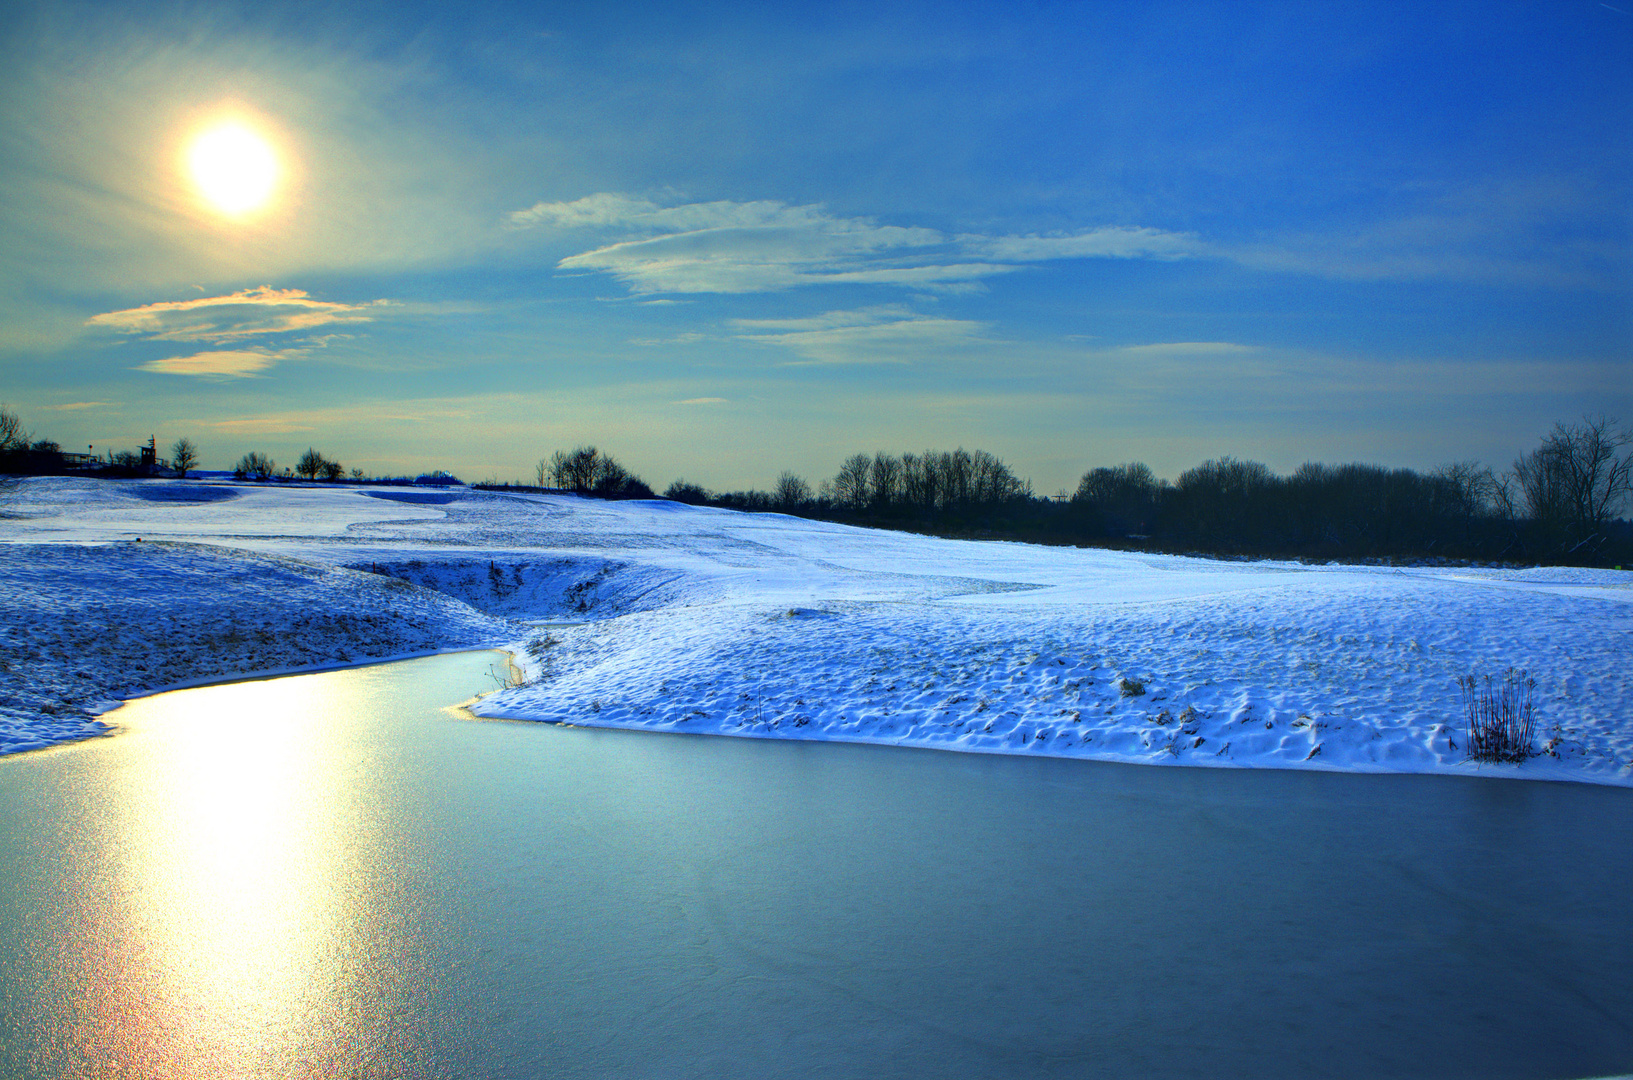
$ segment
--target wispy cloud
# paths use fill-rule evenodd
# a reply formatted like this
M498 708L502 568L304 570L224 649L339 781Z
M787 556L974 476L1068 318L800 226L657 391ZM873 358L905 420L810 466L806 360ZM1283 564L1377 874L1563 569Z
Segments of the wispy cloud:
M1187 258L1200 253L1199 245L1187 235L1148 228L1105 227L1065 236L949 236L930 228L881 224L871 218L837 216L820 205L791 206L775 201L695 203L669 206L621 194L600 193L569 202L542 203L509 215L513 227L638 234L561 259L561 270L611 274L635 293L738 293L776 291L817 284L873 284L936 292L963 292L981 289L983 280L1040 261L1085 258Z
M961 263L955 264L908 267L894 267L838 272L827 275L823 281L835 283L863 283L895 285L933 292L964 292L982 290L981 279L1018 270L1022 267L989 263Z
M613 193L599 193L568 202L542 203L510 215L510 222L517 227L544 226L559 228L608 228L657 233L674 233L737 228L834 229L878 229L865 219L835 218L818 205L793 206L774 200L739 202L724 200L664 207L652 201ZM897 230L916 233L924 242L939 243L940 235L931 230Z
M558 265L565 270L585 270L611 273L635 293L739 293L782 290L800 285L844 281L849 275L873 269L875 261L942 243L940 235L929 231L874 225L854 219L828 218L751 226L721 226L617 243L565 258Z
M1114 351L1129 355L1194 356L1248 353L1257 350L1252 346L1226 342L1167 342L1128 346L1124 346Z
M1068 232L997 235L974 233L946 234L931 228L881 224L872 218L836 216L820 204L793 206L774 200L701 202L672 205L616 193L599 193L568 202L541 203L508 216L512 227L598 233L606 243L560 260L559 270L610 274L637 295L768 292L822 284L867 284L941 293L980 291L991 277L1050 262L1092 259L1176 261L1203 258L1230 261L1251 269L1353 280L1465 279L1577 287L1625 279L1626 252L1571 227L1572 186L1563 184L1486 185L1426 198L1420 212L1319 234L1287 233L1254 243L1231 242L1148 226L1104 225Z
M1065 259L1098 258L1141 259L1177 259L1195 257L1203 252L1197 240L1188 234L1169 232L1153 228L1103 227L1073 234L1006 236L965 235L958 238L966 250L998 260L1021 263Z
M98 314L87 320L87 325L157 340L226 343L254 337L307 331L328 325L371 321L374 311L388 304L384 301L357 305L312 299L305 290L261 286L222 296L152 303L141 307Z
M720 397L699 397L680 400L673 402L673 404L687 406L694 406L723 404L727 403L728 399Z
M289 358L293 350L277 351L246 349L208 351L186 356L177 356L152 360L139 365L137 369L164 374L215 377L252 377L283 359Z
M639 346L661 346L693 344L707 339L705 334L697 332L685 332L662 338L640 338L630 339L629 344Z
M75 411L106 406L112 403L104 401L89 401L85 402L71 402L53 405L40 406L44 411Z
M838 364L871 363L906 363L981 343L988 324L976 321L926 317L895 306L832 312L813 317L781 320L734 320L741 340L787 348L809 363Z
M287 416L262 416L213 421L200 420L193 423L222 433L244 435L270 435L312 431L316 427L310 420Z

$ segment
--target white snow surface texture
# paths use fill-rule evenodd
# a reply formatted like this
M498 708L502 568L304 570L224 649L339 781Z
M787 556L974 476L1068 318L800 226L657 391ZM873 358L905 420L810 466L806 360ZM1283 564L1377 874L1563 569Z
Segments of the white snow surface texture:
M1633 572L1563 568L1413 568L1248 562L936 538L651 501L610 503L560 496L390 488L34 478L0 496L0 753L31 749L106 732L97 716L118 700L170 686L466 647L509 647L527 681L484 697L472 709L482 716L702 734L865 742L1156 764L1495 775L1633 785ZM1459 675L1501 676L1513 667L1534 677L1539 755L1518 765L1468 762Z

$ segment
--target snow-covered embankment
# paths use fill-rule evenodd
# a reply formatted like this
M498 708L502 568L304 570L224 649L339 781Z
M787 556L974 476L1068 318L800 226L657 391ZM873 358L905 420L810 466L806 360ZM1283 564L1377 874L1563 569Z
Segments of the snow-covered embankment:
M87 706L174 683L460 647L508 644L532 681L484 698L478 713L555 722L771 738L828 739L1166 764L1495 774L1633 784L1633 576L1614 571L1402 568L1243 563L999 543L969 543L658 503L605 504L562 497L343 488L28 481L0 519L0 642L0 751L93 734ZM1518 766L1473 766L1464 754L1458 675L1499 674L1513 666L1532 673L1545 755Z

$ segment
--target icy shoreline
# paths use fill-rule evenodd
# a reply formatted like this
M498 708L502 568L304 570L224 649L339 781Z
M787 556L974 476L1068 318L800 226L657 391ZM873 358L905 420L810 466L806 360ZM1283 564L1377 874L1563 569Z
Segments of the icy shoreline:
M516 634L509 621L486 617L440 594L354 571L308 565L289 559L197 544L150 542L89 545L0 545L0 592L7 606L0 637L0 753L13 753L106 734L100 715L127 699L198 685L375 662L496 643Z
M1633 786L1633 689L1622 674L1633 665L1633 573L1564 569L1517 571L1231 563L1129 553L954 541L656 503L603 504L564 497L456 493L432 506L387 490L27 480L0 519L0 752L14 752L103 733L96 716L109 702L188 684L475 647L508 647L530 681L486 696L472 708L481 716L749 737L835 740L1161 764L1512 776ZM1516 766L1476 766L1463 759L1459 674L1498 674L1513 665L1536 675L1539 729L1554 753Z

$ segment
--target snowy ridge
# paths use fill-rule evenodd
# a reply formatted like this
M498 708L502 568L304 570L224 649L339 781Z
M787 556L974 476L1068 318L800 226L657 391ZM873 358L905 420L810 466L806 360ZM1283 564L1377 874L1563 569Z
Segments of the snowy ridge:
M351 568L431 589L490 613L531 619L596 617L660 607L674 598L680 573L652 575L636 564L593 557L529 558L499 551L488 558L445 558L429 562L423 558L385 558L352 564Z
M1152 763L1503 775L1633 785L1633 573L1567 568L1397 568L1234 562L1005 543L962 542L657 502L603 503L567 497L452 491L427 499L355 488L36 480L23 483L0 521L0 575L7 667L0 675L5 750L93 734L86 705L177 681L481 644L508 644L530 681L478 703L482 716L752 737L846 740ZM1465 760L1458 675L1501 673L1513 666L1532 673L1544 755L1517 766L1475 766ZM155 632L166 641L163 663L153 657Z
M1572 701L1622 696L1614 666L1594 678L1539 679L1538 705L1545 736L1561 735L1551 754L1519 766L1474 766L1465 760L1456 667L1443 642L1413 630L1411 609L1396 609L1390 625L1350 626L1357 606L1341 594L1298 611L1301 622L1289 626L1285 606L1244 599L1179 603L1158 613L1136 609L1072 615L1048 612L904 611L896 604L839 604L784 610L742 609L679 629L660 616L633 616L552 634L531 658L541 676L537 683L491 695L473 707L480 715L525 717L584 725L750 736L897 743L979 752L1036 753L1145 763L1324 768L1362 771L1487 773L1629 782L1627 725L1581 723ZM1525 642L1532 657L1567 661L1540 618ZM1603 648L1589 662L1622 663L1614 648Z
M103 734L106 727L92 715L123 699L171 687L233 678L248 673L309 669L494 642L518 629L437 593L400 581L268 555L189 543L133 542L112 544L0 545L0 592L7 614L0 626L0 754Z

